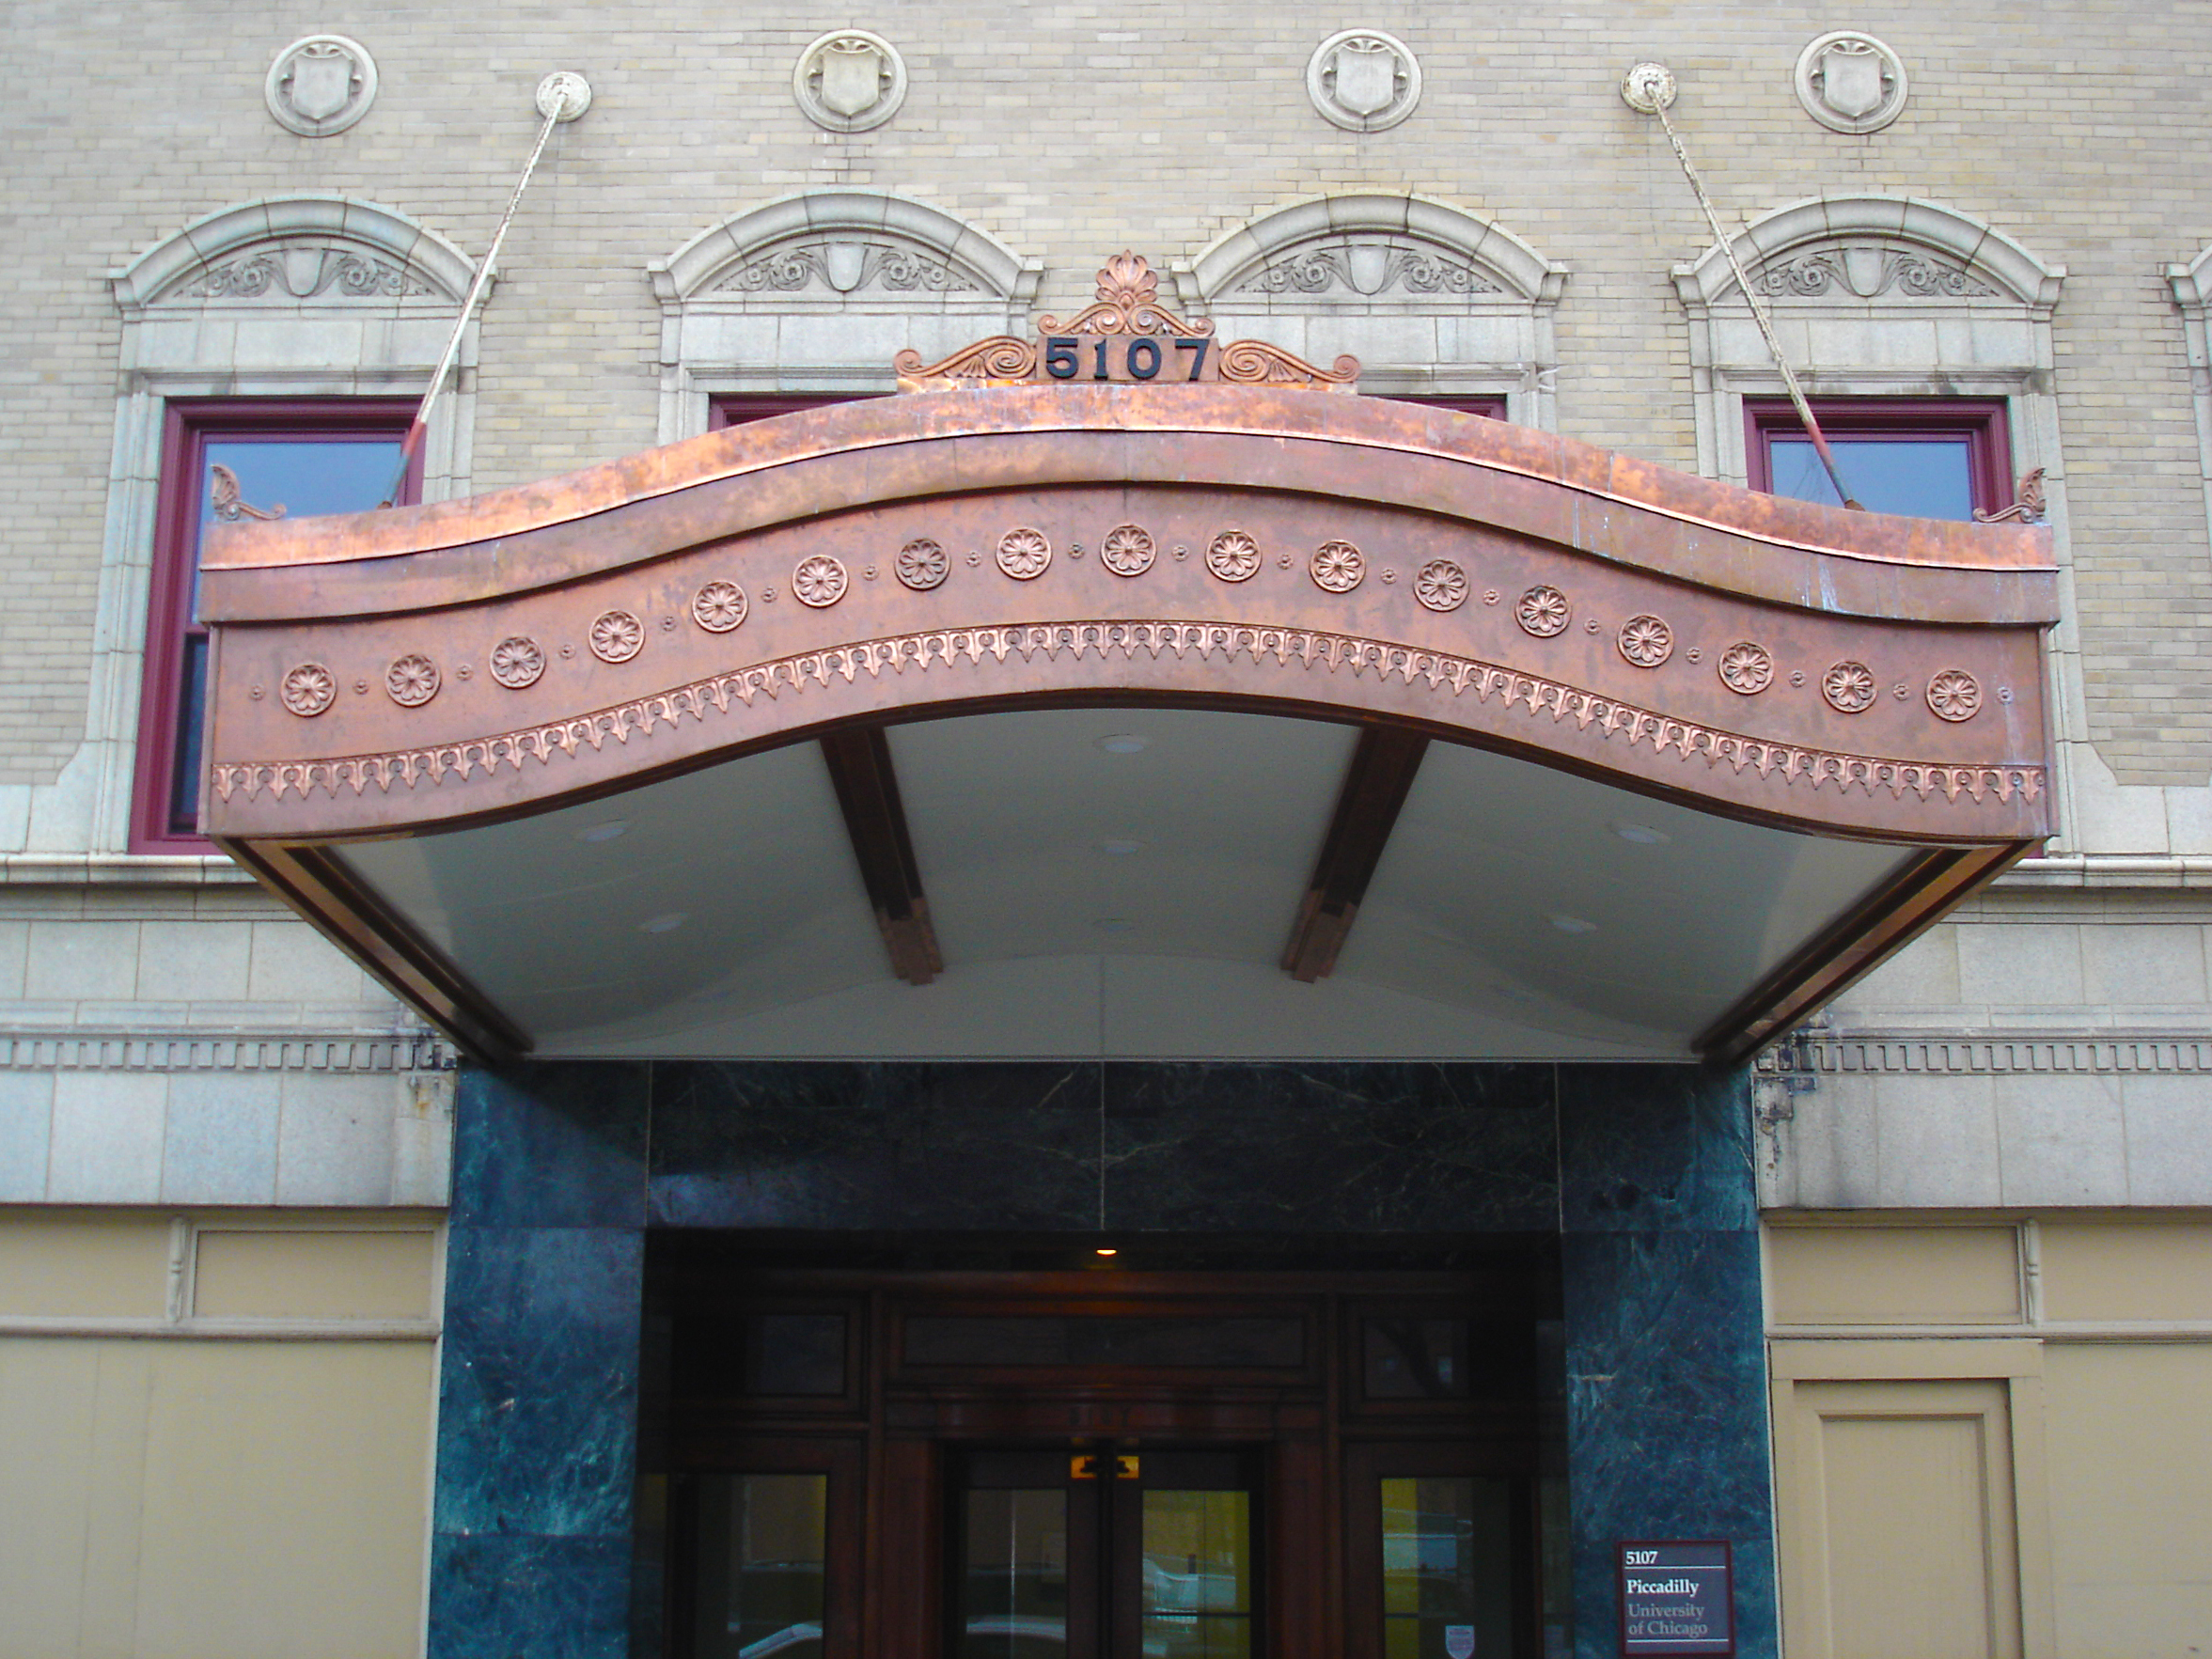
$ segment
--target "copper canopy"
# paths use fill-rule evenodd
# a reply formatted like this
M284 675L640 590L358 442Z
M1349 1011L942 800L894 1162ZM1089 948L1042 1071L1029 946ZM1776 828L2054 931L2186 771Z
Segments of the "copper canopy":
M1851 901L1775 930L1676 1042L1731 1056L1816 1004L2052 829L2043 649L2058 593L2047 530L1889 519L1758 495L1506 424L1386 400L1261 385L989 386L855 402L740 427L540 484L413 509L214 528L203 561L202 610L214 636L204 826L430 1014L489 1054L542 1045L545 1024L510 1011L527 987L479 984L463 937L378 888L362 838L468 835L819 738L887 957L869 971L918 983L961 967L930 927L928 835L908 836L893 765L913 721L1058 709L1165 707L1327 723L1360 733L1332 814L1309 828L1310 879L1281 961L1300 981L1326 977L1362 900L1431 741L1479 749L1804 846L1871 843Z

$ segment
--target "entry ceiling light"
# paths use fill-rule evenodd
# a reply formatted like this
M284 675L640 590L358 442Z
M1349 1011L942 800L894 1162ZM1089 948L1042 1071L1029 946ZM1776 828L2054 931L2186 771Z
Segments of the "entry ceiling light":
M1616 822L1611 826L1613 833L1624 840L1638 845L1648 846L1668 844L1672 838L1665 833L1640 823L1626 822Z
M1562 913L1553 913L1546 916L1551 925L1561 932L1573 935L1585 935L1598 931L1598 924L1589 919Z
M1107 753L1119 755L1132 755L1142 751L1149 746L1149 739L1134 734L1113 734L1098 739L1098 747Z
M654 934L664 934L672 931L685 924L689 920L688 913L672 912L659 915L638 924L638 931Z
M611 820L589 826L576 832L574 837L579 842L597 844L610 841L624 834L630 826L628 820Z

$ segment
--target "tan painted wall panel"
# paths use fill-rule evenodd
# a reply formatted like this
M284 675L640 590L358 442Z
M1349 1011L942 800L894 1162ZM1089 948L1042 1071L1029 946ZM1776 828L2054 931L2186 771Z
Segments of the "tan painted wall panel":
M2047 1457L2060 1655L2066 1659L2178 1659L2212 1651L2212 1344L2053 1344L2047 1350Z
M18 1211L0 1213L0 1315L47 1315L159 1317L166 1311L168 1289L169 1223L164 1216L141 1214L48 1213Z
M2212 1225L2204 1222L2046 1222L2040 1228L2045 1316L2063 1321L2212 1321Z
M389 1659L419 1651L435 1350L430 1342L225 1342L17 1338L0 1341L0 1511L9 1516L8 1546L0 1550L0 1659L84 1654L120 1659Z
M306 1230L290 1229L201 1230L196 1239L193 1311L199 1317L407 1319L429 1317L433 1305L434 1232L428 1230Z
M1766 1235L1772 1318L1777 1323L2010 1323L2021 1319L2016 1229L2010 1227L1781 1228Z
M1797 1659L2017 1659L2021 1646L2006 1385L1992 1381L1894 1381L1886 1379L1795 1383L1784 1397L1779 1477L1782 1526L1783 1608L1788 1652Z

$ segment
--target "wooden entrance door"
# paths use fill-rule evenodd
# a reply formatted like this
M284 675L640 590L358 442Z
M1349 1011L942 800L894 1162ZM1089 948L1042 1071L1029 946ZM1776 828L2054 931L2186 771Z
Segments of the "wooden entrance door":
M669 1538L665 1651L677 1659L1467 1659L1539 1655L1564 1574L1544 1572L1543 1530L1563 1528L1541 1472L1558 1414L1537 1397L1537 1339L1547 1287L1527 1275L859 1274L777 1271L689 1287L674 1303L666 1431Z

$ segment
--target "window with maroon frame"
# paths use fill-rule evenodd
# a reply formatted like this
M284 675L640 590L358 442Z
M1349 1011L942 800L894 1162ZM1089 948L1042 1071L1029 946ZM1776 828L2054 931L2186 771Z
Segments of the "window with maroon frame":
M881 394L777 394L716 396L710 399L708 430L714 430L776 416L824 406L857 400Z
M1852 496L1868 510L1935 519L1969 520L1975 510L1992 512L2011 503L2010 445L2003 399L1901 398L1814 400L1812 406ZM1800 500L1842 505L1797 415L1787 399L1745 399L1748 477L1750 488Z
M417 406L413 399L238 399L173 402L167 410L155 533L131 842L134 852L192 852L205 848L197 829L208 636L196 619L199 556L203 535L218 519L290 518L370 509L392 494L406 430ZM419 498L419 455L398 491L402 504Z
M1447 409L1501 421L1507 419L1507 400L1503 395L1408 394L1370 394L1392 400Z

